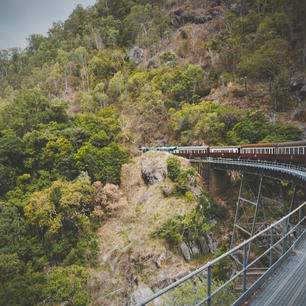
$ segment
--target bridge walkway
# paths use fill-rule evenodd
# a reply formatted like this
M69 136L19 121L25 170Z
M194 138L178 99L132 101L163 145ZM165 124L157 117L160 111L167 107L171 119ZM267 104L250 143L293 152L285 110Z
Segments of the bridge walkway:
M275 272L268 281L266 281L262 287L257 290L249 300L249 302L244 304L250 306L306 306L306 241L305 236L296 247L291 254Z

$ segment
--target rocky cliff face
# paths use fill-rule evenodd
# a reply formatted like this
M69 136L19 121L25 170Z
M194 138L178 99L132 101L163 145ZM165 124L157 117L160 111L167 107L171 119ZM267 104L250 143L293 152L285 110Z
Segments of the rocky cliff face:
M95 300L95 305L133 305L149 295L154 291L167 285L195 269L199 261L188 261L202 250L208 252L218 250L218 239L212 234L208 235L209 239L203 241L203 249L197 245L189 245L183 244L178 250L170 249L166 242L155 238L150 238L150 233L163 225L166 220L177 214L183 215L195 207L197 201L190 201L183 197L165 197L165 190L171 189L173 184L167 177L167 169L166 162L170 154L163 152L149 152L135 158L132 162L123 166L121 185L118 191L119 197L115 198L110 215L104 220L99 230L99 236L100 252L98 266L92 273L94 279L91 284L91 290ZM182 167L187 169L191 167L188 161L180 158ZM198 187L193 187L192 192L195 194L199 193ZM108 187L107 190L115 188Z

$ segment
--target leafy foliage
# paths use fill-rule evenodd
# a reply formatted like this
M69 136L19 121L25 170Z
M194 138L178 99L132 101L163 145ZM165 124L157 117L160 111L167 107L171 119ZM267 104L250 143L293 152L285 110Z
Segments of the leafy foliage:
M228 132L228 142L231 144L235 144L275 142L281 142L298 140L301 138L302 132L299 128L291 126L285 126L279 122L273 123L269 123L267 118L265 114L261 111L253 111L247 112L240 122L235 125L232 130Z
M70 305L89 305L90 299L85 287L90 277L83 266L95 264L98 248L95 233L95 224L93 214L95 203L91 181L100 180L104 183L120 183L121 165L127 161L127 155L115 141L121 129L113 108L106 108L97 114L69 116L66 112L66 103L50 101L39 90L30 90L19 96L0 110L0 174L2 178L0 185L1 204L0 209L0 266L2 273L0 280L0 305L38 305L42 303L50 305L66 302ZM46 273L53 265L58 265L50 273Z
M79 306L83 306L88 305L91 300L89 293L86 290L86 285L90 278L89 274L84 267L81 267L76 265L72 265L64 268L60 267L53 269L50 273L47 278L47 285L45 290L45 294L47 297L47 301L46 305L52 305L62 303L67 303L67 305Z
M225 87L230 81L239 84L231 90L236 98L246 94L242 87L244 75L250 80L259 80L270 84L269 98L259 100L277 111L285 111L291 108L294 100L290 83L290 76L303 65L305 50L303 43L305 6L301 0L257 1L245 0L236 4L226 18L213 17L212 23L220 29L218 35L205 35L196 41L192 42L193 28L190 24L177 31L169 13L177 5L189 12L201 8L204 4L195 0L187 2L132 0L98 0L94 6L86 10L78 5L66 21L54 23L46 36L33 34L28 37L28 46L23 50L16 48L0 51L0 270L0 304L7 305L87 305L91 302L85 290L88 277L82 266L94 263L97 250L94 232L92 181L119 184L121 165L128 161L128 156L118 143L124 139L128 143L134 142L132 135L138 123L142 141L150 143L156 133L168 134L176 144L235 144L297 140L302 136L301 129L281 124L278 120L273 124L261 110L242 110L237 107L202 101L204 97L217 87L221 76ZM183 240L196 239L209 229L208 219L222 217L222 212L207 195L201 195L198 207L187 215L174 217L155 235L176 243ZM194 179L194 172L181 170L178 160L169 159L167 165L169 178L175 183L175 194L191 199L192 195L188 190L189 179ZM145 69L128 55L127 49L136 45L154 60L149 62ZM163 46L171 46L172 34L180 32L185 45L174 52L164 51ZM186 62L185 55L191 48L198 60ZM218 275L224 274L221 266Z
M167 159L167 166L168 176L175 184L175 189L174 194L188 196L188 181L193 181L196 185L195 176L195 169L191 168L187 170L182 170L180 166L181 166L180 162L177 157L171 157Z
M204 234L208 232L211 228L209 221L213 218L222 218L222 211L213 200L204 191L199 198L197 207L193 209L188 213L184 215L176 215L168 220L161 228L151 233L151 237L158 237L167 240L171 244L177 245L183 241L188 243L194 241L199 241L203 238Z
M175 181L178 177L180 173L181 169L180 168L180 163L177 157L171 157L167 159L167 167L168 177L173 181Z
M203 143L215 145L216 144L236 144L266 142L267 140L281 142L301 139L301 131L298 127L284 125L280 122L270 123L263 111L242 110L236 107L221 105L211 102L204 101L196 105L184 105L181 110L172 113L170 119L170 123L173 130L183 145L196 141L199 145Z

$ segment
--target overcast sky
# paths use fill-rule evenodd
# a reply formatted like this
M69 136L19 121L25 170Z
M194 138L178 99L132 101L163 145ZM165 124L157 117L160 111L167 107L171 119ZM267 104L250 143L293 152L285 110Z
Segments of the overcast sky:
M0 0L0 49L5 49L13 47L18 47L23 48L27 46L26 39L30 34L41 34L45 35L54 22L63 21L69 16L78 3L80 4L85 8L92 5L97 1L94 0Z

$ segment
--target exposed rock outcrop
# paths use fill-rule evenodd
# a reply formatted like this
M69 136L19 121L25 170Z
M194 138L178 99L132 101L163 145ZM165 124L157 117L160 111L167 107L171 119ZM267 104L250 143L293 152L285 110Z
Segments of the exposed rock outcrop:
M167 168L162 164L157 161L152 160L152 162L148 161L142 164L142 170L141 168L142 176L146 184L152 185L163 180L167 177Z
M211 14L207 11L203 9L193 10L187 10L183 8L179 8L175 10L170 12L170 22L172 26L178 27L183 25L187 23L203 24L208 21L212 19L212 18Z
M130 301L132 306L138 305L139 303L154 294L152 290L148 287L140 287L136 291L135 290L131 296L131 300ZM159 301L157 298L155 301L150 304L157 306L159 305Z
M145 54L145 50L139 47L136 46L132 48L129 53L129 58L134 60L135 64L137 64L137 65L143 62L144 60Z

